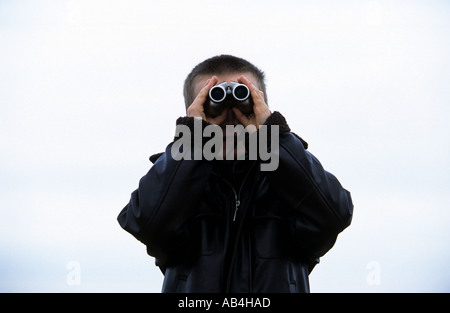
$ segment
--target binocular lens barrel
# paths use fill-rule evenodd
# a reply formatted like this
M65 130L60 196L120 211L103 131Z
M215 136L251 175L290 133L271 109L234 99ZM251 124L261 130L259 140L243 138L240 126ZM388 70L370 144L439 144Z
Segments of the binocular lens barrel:
M209 92L209 95L212 100L216 102L220 102L224 100L226 97L227 93L225 89L221 86L215 86L211 88Z
M242 84L240 84L234 88L233 93L234 96L237 100L242 101L248 98L250 94L250 92L247 86Z

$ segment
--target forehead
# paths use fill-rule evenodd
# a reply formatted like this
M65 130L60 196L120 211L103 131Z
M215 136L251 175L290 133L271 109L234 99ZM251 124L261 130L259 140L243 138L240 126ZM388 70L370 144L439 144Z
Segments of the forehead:
M194 87L194 97L197 95L206 83L206 81L212 77L212 76L216 76L218 79L218 83L221 83L225 81L226 81L229 85L230 81L236 81L237 83L238 78L243 75L247 77L254 85L259 86L259 84L257 80L252 73L248 72L235 72L231 73L224 73L218 74L202 75L198 76L195 80Z

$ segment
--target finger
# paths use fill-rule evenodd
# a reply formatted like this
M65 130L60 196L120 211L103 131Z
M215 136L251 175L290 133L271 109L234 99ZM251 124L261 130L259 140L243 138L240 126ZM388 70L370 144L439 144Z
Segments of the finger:
M244 75L242 75L238 78L238 82L241 83L243 83L249 87L250 87L251 83L252 84L250 80Z
M265 101L264 92L258 89L258 87L253 84L248 78L243 75L241 76L240 76L238 80L245 84L249 87L254 105L254 109L255 113L261 112L265 112L268 108L268 107Z
M267 106L264 99L264 93L255 86L246 76L242 75L238 78L238 82L244 83L250 90L251 94L254 104L258 106L262 105L266 105Z
M238 120L240 124L245 125L248 123L248 117L244 114L237 108L236 107L232 107L232 109L235 115L237 120Z
M195 102L200 103L202 106L205 101L210 89L217 83L217 77L215 76L213 76L209 79L208 79L203 88L202 88L194 101Z
M243 75L237 80L245 84L249 87L251 94L253 102L254 124L258 127L264 123L271 113L268 106L265 101L264 92L260 90L246 77Z
M188 111L188 116L205 118L204 110L203 105L205 102L208 95L209 91L213 85L214 86L217 82L217 78L218 77L214 76L207 80L205 84L199 92L193 102L188 108L187 113Z
M248 87L249 87L250 91L252 92L252 91L256 93L256 92L260 90L246 77L247 76L242 75L238 78L238 82L243 83Z
M215 117L206 117L206 121L210 123L211 124L219 125L221 124L226 120L227 116L227 110L224 110L221 114Z

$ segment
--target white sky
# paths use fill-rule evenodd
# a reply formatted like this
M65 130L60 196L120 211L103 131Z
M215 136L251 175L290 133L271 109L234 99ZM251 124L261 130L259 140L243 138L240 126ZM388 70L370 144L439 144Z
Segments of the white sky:
M141 178L150 168L149 155L163 150L173 137L176 117L184 115L182 84L187 74L196 64L213 55L228 53L248 59L266 72L270 107L285 115L291 128L309 142L311 152L351 191L355 207L353 223L339 238L334 248L323 258L310 277L312 292L449 292L450 224L450 165L448 135L450 131L450 3L444 0L402 1L261 1L192 1L0 0L0 204L0 292L160 292L162 276L142 244L120 228L115 219ZM73 283L71 261L80 266L80 281Z

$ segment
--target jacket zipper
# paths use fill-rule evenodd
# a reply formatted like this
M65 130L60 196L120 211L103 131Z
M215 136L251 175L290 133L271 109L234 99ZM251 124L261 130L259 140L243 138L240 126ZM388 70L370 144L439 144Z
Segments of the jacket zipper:
M236 190L230 182L224 178L218 175L213 172L216 176L220 177L231 189L233 191L235 203L235 208L233 216L233 222L237 221L236 220L237 213L240 205L240 195L244 184L255 163L253 164L252 164L250 168L247 172L241 184L238 192L236 192Z
M227 180L221 177L224 182L230 187L233 192L235 203L233 218L233 223L236 219L237 211L238 211L240 204L240 191L239 194L238 194L232 184Z
M229 181L224 178L213 172L212 173L218 177L219 177L228 185L229 185L233 193L235 200L235 209L233 217L233 223L234 221L235 223L236 219L237 212L241 203L240 202L240 196L242 189L243 186L253 167L256 163L255 161L250 167L240 186L238 193L233 186ZM241 225L237 228L239 228L238 232L236 236L232 251L232 255L230 260L230 264L233 264L234 262L235 255L238 237L239 237L240 229L242 225ZM233 266L231 265L228 270L228 272L226 280L225 292L229 293L229 289L231 281L231 274ZM250 284L252 284L251 282L250 280Z

